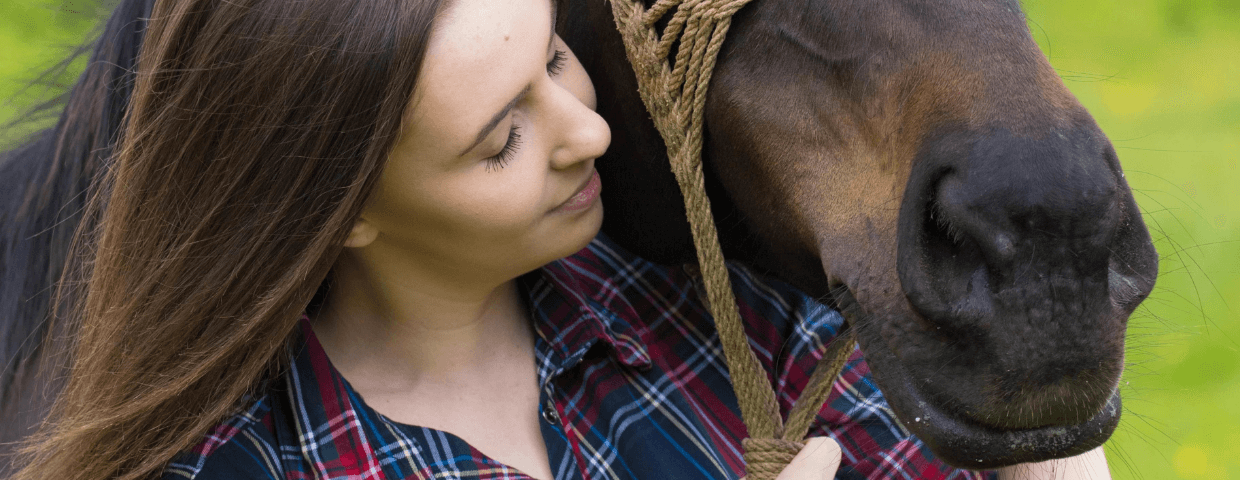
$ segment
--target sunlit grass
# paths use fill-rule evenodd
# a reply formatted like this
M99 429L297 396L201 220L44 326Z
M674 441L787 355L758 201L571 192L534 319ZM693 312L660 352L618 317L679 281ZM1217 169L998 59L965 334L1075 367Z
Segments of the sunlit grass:
M1034 35L1066 82L1113 141L1160 252L1162 266L1156 291L1132 320L1129 339L1129 368L1124 380L1125 417L1107 449L1115 479L1240 479L1240 268L1240 93L1240 1L1055 1L1031 0L1024 2Z
M39 80L41 76L83 42L102 15L98 2L77 0L19 0L0 2L0 125L4 124L37 102L48 99L67 88L84 66L84 61L76 62L66 74ZM46 125L47 121L14 131L0 132L0 148L5 148L35 127Z

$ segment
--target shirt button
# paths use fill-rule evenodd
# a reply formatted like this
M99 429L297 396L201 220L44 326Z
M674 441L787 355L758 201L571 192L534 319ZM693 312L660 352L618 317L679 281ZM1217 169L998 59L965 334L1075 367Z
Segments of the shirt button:
M560 417L553 403L554 402L548 402L543 405L542 412L542 418L548 423L554 425L559 425Z

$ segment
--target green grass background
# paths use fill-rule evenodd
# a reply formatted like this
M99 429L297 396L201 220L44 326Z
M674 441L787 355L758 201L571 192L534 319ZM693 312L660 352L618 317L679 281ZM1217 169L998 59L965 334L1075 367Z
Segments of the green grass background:
M1115 478L1175 479L1240 479L1240 321L1240 119L1240 0L1024 0L1031 31L1066 83L1095 117L1116 148L1162 259L1156 290L1130 322L1128 365L1124 380L1125 417L1107 449Z
M1162 258L1157 290L1131 320L1127 370L1123 383L1126 413L1107 449L1114 479L1240 479L1240 302L1240 109L1240 0L1024 0L1033 35L1069 87L1094 116L1115 145ZM103 12L94 0L0 0L0 122L5 122L34 101L55 92L57 87L22 88L84 39ZM47 82L64 84L73 80L69 76Z

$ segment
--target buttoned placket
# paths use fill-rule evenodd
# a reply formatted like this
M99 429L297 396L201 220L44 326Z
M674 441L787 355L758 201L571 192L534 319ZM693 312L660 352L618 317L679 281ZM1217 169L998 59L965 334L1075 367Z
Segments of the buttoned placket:
M582 473L567 437L567 433L560 412L556 405L557 390L553 381L549 380L540 388L540 415L542 420L540 425L550 464L551 470L557 475L555 480L573 480L582 479Z
M567 378L577 376L576 369L580 369L583 358L590 349L601 342L605 345L615 343L606 336L611 335L604 319L613 319L616 315L594 300L584 298L587 308L578 308L576 319L558 319L561 325L599 324L599 336L582 343L571 344L572 351L565 349L564 337L558 337L555 342L549 342L542 331L536 341L540 371L540 396L539 407L540 425L552 472L557 475L555 480L573 480L589 478L614 478L606 466L581 464L584 458L579 448L592 449L598 446L583 446L581 442L586 442L574 428L574 411L563 411L560 407L569 408L567 404L558 404L557 400L566 400L566 393L560 383L567 385L573 382ZM644 348L635 348L638 357L645 359ZM533 318L540 318L536 309L532 313ZM532 308L537 302L531 296L530 301ZM562 286L552 290L560 294ZM573 441L569 441L569 435L575 436Z
M548 399L543 402L541 414L544 421L548 424L557 428L562 428L560 416L556 407L552 393L548 389L544 389L544 396Z

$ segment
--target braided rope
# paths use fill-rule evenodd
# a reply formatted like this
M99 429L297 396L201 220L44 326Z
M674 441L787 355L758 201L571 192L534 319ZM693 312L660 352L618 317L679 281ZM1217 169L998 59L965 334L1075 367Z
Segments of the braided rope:
M803 446L802 441L856 343L851 332L833 342L819 363L799 401L792 408L786 426L782 419L772 386L749 345L735 301L705 191L701 160L704 109L708 84L733 14L752 0L659 0L648 9L638 0L611 0L612 12L638 80L639 92L667 147L671 166L683 195L710 308L717 327L743 419L750 436L742 442L749 480L773 480ZM671 12L672 16L660 37L653 25ZM675 42L680 41L672 68L667 60Z

